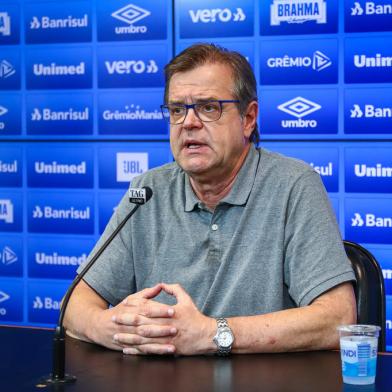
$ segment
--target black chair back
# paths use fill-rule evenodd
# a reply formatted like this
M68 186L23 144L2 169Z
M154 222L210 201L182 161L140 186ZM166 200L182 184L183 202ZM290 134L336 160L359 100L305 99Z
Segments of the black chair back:
M386 351L386 318L384 281L381 268L373 255L367 250L358 244L345 240L343 241L346 253L351 262L357 281L354 286L357 305L357 324L364 324L379 325L381 328L378 344L378 351Z

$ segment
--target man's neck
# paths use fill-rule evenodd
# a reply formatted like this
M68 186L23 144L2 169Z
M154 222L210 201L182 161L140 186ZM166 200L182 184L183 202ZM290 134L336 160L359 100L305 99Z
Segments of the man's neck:
M224 197L228 195L232 188L249 151L250 144L244 151L233 170L224 176L221 175L214 178L208 177L200 177L190 176L190 182L193 190L200 201L213 211L218 204Z

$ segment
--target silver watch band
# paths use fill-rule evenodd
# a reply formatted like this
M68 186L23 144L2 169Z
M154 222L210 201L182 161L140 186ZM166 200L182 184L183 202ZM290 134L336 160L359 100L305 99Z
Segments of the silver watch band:
M228 323L226 319L224 318L217 318L216 321L217 323L218 331L221 329L226 329L232 333ZM218 349L217 354L220 356L226 356L230 354L231 352L231 344L229 347L225 347L218 345Z

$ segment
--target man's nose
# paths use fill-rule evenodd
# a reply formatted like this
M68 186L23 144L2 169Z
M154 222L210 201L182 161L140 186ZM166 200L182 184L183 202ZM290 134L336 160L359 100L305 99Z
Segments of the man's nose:
M194 108L188 108L183 124L183 127L186 129L199 128L203 126L202 122L199 118Z

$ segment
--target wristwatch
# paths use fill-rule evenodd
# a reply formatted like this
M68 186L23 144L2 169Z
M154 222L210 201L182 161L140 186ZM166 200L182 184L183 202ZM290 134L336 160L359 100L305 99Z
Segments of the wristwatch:
M217 330L216 334L213 339L214 342L217 346L217 354L221 356L225 356L230 354L232 346L234 340L234 336L230 328L226 319L222 318L216 319L217 323Z

